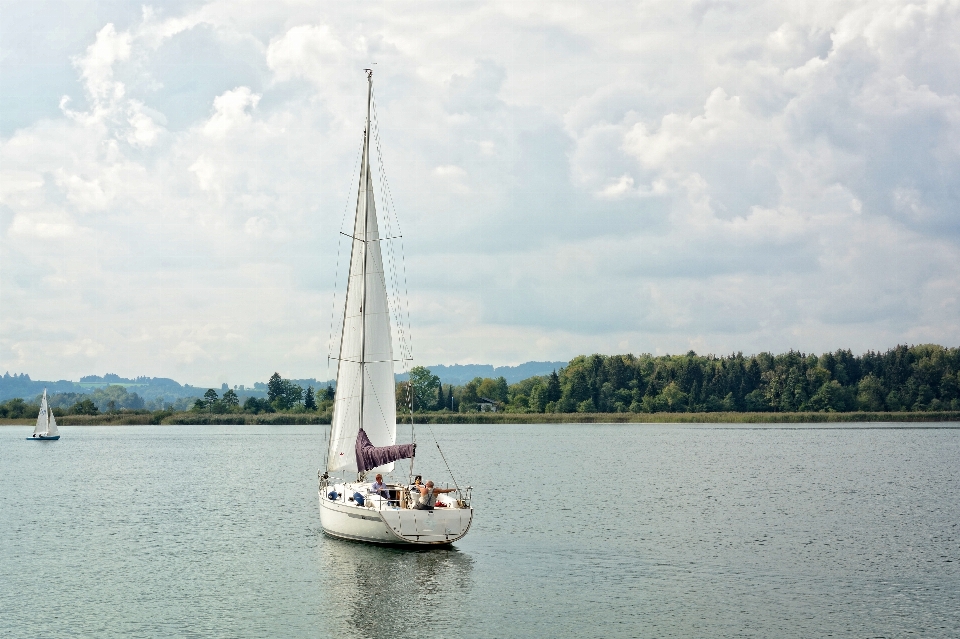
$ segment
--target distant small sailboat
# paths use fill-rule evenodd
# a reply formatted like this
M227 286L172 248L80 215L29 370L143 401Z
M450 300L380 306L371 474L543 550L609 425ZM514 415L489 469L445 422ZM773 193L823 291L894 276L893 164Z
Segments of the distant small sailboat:
M32 437L25 438L29 440L59 440L60 436L55 417L47 402L47 391L44 389L40 410L34 432Z
M416 443L396 445L397 414L395 400L394 359L390 315L381 245L386 238L380 236L370 167L372 71L368 70L368 101L358 197L351 241L352 245L338 364L336 391L326 469L319 477L320 520L323 532L334 537L371 543L404 546L444 546L457 541L467 533L472 521L471 488L456 488L457 498L449 496L455 490L425 487L426 495L403 484L388 484L376 491L366 476L379 472L389 473L397 460L411 459L411 472ZM356 480L335 479L331 473L356 473Z

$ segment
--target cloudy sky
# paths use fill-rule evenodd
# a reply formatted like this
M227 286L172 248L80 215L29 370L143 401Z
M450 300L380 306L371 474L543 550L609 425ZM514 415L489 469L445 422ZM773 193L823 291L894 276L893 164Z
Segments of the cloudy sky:
M512 364L596 352L709 353L886 349L900 343L960 344L960 5L956 2L531 2L163 2L69 2L2 2L0 12L0 369L53 380L95 373L165 376L196 384L251 383L278 371L285 376L325 378L335 289L343 293L343 261L337 257L343 213L353 205L366 85L363 68L374 64L383 159L403 237L415 362Z

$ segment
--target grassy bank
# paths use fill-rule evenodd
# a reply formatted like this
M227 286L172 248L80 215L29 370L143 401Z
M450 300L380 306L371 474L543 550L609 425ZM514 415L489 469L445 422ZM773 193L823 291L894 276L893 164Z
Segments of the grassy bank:
M86 415L67 415L57 418L58 425L63 426L88 425L192 425L263 425L330 424L329 414L285 414L281 413L261 414L199 414L191 412L173 413L164 412L151 414L110 414L90 416ZM33 426L36 422L36 418L30 419L0 419L0 426L28 425Z
M425 413L415 415L415 423L448 424L523 424L546 423L701 423L747 423L756 424L801 423L886 422L922 423L939 422L960 422L960 411L942 411L938 412L844 412L749 413L727 412L693 413L462 413ZM153 424L182 425L321 425L330 423L329 413L317 414L302 413L228 414L200 414L192 412L171 413L163 412L150 414L67 415L57 419L61 425L149 425ZM32 426L36 419L0 419L0 425L15 425Z
M522 414L513 413L425 414L416 415L415 423L443 423L518 424L541 423L783 423L891 422L960 422L960 411L935 412L854 412L840 413L830 412L760 413L726 412L691 413L544 413Z

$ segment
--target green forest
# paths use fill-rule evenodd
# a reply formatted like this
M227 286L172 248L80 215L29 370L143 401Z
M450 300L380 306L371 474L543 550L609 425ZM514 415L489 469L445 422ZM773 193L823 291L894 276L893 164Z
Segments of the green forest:
M575 357L567 366L548 376L530 378L509 386L504 379L476 379L464 385L445 387L424 367L411 370L414 411L478 412L484 399L494 401L499 411L518 413L807 412L960 411L960 349L929 344L855 355L849 349L817 355L793 351L777 355L766 353L748 356L739 353L727 356L699 355L692 351L684 355L595 355ZM398 385L398 408L409 410L409 391L404 382Z

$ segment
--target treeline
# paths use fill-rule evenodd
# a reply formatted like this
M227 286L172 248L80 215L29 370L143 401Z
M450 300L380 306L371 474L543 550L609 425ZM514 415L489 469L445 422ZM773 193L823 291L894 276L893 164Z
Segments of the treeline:
M192 402L192 398L182 398L172 402L164 402L160 399L147 402L135 392L130 392L121 385L112 385L96 389L90 393L62 392L48 395L48 405L55 416L60 417L71 415L97 415L142 414L159 411L174 412L187 410ZM21 398L12 398L0 404L0 418L21 419L38 416L42 393L29 402Z
M56 417L77 415L82 416L156 414L170 415L181 412L216 414L246 413L259 415L265 413L312 413L323 414L329 411L333 405L334 391L331 385L315 390L309 384L306 389L291 380L284 379L276 372L266 385L266 398L247 397L241 406L240 397L234 389L222 390L222 395L212 388L207 390L201 398L180 398L173 402L165 402L160 398L148 403L135 392L130 392L120 385L112 385L97 389L88 394L69 392L48 395L48 404ZM17 419L35 418L39 411L41 394L31 402L18 397L0 403L0 418Z
M248 397L241 406L237 392L228 388L221 396L212 388L207 390L203 397L195 400L190 411L197 413L225 414L234 413L246 413L255 414L281 412L286 413L324 413L332 408L334 397L334 389L330 386L315 391L311 385L304 388L294 381L284 379L277 373L273 373L267 384L267 398Z
M428 368L414 367L408 379L396 385L398 420L412 410L417 413L473 413L493 410L510 413L660 413L745 412L758 413L837 412L865 411L870 413L960 411L960 350L930 344L855 355L847 349L821 355L799 353L717 356L701 356L692 351L684 355L581 355L552 373L509 384L504 377L477 378L463 385L445 385ZM266 385L266 398L248 397L242 403L236 391L208 389L203 397L155 407L120 386L108 386L88 395L61 393L47 398L56 416L161 412L168 416L183 410L205 415L282 413L307 414L329 418L336 390L330 385L315 390L310 384L306 388L275 373ZM0 418L35 418L39 410L39 397L32 403L19 398L0 403Z
M48 406L56 417L62 417L68 415L90 415L132 413L149 413L142 399L134 393L130 394L121 386L99 389L91 395L72 393L61 393L48 396ZM28 402L21 398L12 398L0 404L0 418L16 419L37 418L40 408L42 394L32 402Z
M414 411L478 412L494 404L497 410L518 413L561 413L760 412L939 411L960 410L960 349L933 345L898 346L883 353L869 352L855 357L849 349L818 355L799 353L718 356L700 356L694 352L673 356L631 355L581 355L551 375L534 377L509 386L503 378L478 378L462 386L444 386L429 370L421 367L411 370L410 382L397 385L397 409L410 411L411 399Z

